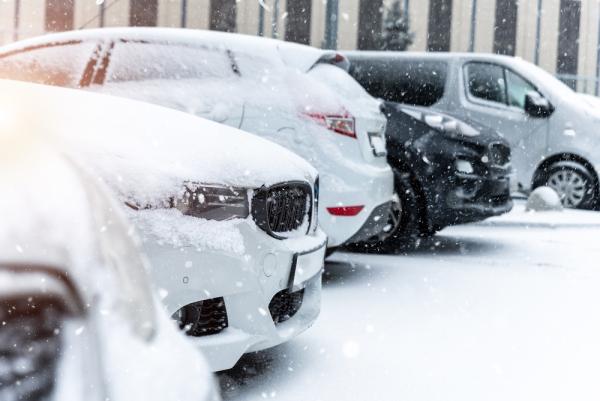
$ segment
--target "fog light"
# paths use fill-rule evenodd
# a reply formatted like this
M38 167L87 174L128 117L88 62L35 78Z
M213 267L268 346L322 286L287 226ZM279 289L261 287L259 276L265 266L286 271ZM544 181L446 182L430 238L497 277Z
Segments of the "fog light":
M455 168L458 172L466 174L472 174L474 171L473 165L468 161L464 160L456 160L455 163Z

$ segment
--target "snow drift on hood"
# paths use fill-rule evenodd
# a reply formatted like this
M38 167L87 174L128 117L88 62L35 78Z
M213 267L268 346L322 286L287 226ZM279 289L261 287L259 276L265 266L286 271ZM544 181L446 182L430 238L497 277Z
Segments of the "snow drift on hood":
M126 99L39 85L9 81L0 81L0 119L24 116L20 130L40 130L65 146L73 156L92 166L96 174L110 184L123 199L150 204L163 201L178 192L185 181L253 188L293 180L314 181L317 173L307 162L284 148L239 130L184 113Z

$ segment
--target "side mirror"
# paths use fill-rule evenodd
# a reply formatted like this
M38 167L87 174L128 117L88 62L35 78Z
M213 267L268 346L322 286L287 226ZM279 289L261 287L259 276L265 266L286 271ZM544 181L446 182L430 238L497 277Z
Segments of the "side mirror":
M531 91L526 94L525 99L525 104L524 108L526 113L530 116L534 118L546 118L550 116L554 111L553 107L548 100L538 93L533 91Z

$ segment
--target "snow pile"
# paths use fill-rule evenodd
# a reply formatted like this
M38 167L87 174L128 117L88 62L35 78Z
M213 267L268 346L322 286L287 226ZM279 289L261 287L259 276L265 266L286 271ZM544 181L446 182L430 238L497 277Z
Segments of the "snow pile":
M546 186L542 186L535 189L530 195L527 201L526 207L526 211L540 212L545 211L562 211L563 207L559 196L556 191L551 188Z
M160 244L167 243L179 248L188 246L195 247L198 251L211 250L221 250L232 254L243 255L245 251L243 237L237 226L245 220L239 219L224 221L214 221L183 215L178 209L159 209L157 210L150 210L132 211L128 213L130 219L142 233L144 241L154 240Z

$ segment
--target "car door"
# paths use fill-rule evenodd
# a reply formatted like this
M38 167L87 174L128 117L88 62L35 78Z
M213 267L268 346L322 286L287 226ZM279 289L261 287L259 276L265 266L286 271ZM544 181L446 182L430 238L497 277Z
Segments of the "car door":
M463 111L467 117L498 130L510 143L512 150L512 163L514 171L513 189L529 188L531 183L531 177L543 155L546 154L548 129L549 125L547 119L530 117L525 111L525 97L527 93L533 91L538 92L536 87L518 74L503 65L490 62L468 61L462 65Z
M236 127L240 126L243 113L243 104L236 89L235 81L239 76L235 62L229 51L224 48L189 44L185 43L122 39L114 41L106 45L103 60L99 63L88 89L94 91L140 100L179 110L220 123Z

